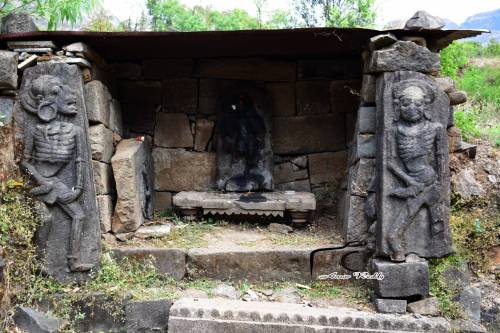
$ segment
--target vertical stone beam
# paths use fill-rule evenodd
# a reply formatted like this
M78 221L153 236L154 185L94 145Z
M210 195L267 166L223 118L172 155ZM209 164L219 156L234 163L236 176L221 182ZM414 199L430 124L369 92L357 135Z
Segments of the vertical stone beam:
M45 207L45 216L44 221L37 233L36 243L43 261L43 271L61 282L74 281L84 281L89 278L91 270L96 269L99 263L100 247L99 219L91 163L90 146L88 140L88 122L83 97L82 76L78 66L59 63L41 63L24 71L20 94L21 108L16 109L15 116L24 151L20 167L31 180L33 187L31 192Z
M378 187L377 205L376 256L381 257L389 257L394 261L404 261L406 256L412 252L422 258L442 257L451 253L451 237L449 227L449 184L448 147L446 129L448 118L449 100L445 93L438 88L433 80L424 74L410 71L384 72L377 80L377 167Z

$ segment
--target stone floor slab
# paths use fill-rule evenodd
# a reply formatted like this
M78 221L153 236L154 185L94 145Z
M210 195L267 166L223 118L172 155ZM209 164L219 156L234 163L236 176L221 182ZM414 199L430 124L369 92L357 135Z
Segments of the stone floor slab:
M223 332L256 333L266 332L281 333L345 333L358 333L419 332L450 332L450 327L446 320L439 318L417 318L407 315L394 315L378 314L366 311L358 311L351 309L339 307L331 308L313 308L300 304L264 302L250 302L230 300L210 299L196 299L184 298L174 303L170 311L168 333L218 333Z

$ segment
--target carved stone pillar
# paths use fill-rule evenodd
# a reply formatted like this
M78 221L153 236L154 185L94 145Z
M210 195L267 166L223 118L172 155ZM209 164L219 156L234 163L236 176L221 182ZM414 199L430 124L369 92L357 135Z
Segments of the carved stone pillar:
M96 269L99 263L100 244L99 220L91 164L90 149L87 139L88 123L83 98L82 77L78 66L59 63L41 63L24 71L20 94L21 108L16 109L17 136L25 147L21 162L21 168L32 181L31 193L43 203L45 214L44 222L37 232L36 240L44 272L60 281L82 281L87 279L91 270Z

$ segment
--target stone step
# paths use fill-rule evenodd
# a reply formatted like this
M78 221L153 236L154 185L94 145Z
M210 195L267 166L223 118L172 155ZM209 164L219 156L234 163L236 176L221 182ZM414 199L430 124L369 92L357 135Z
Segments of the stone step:
M229 281L268 282L280 281L297 282L311 281L310 266L310 254L315 248L302 248L296 249L292 247L281 248L245 249L222 249L200 248L187 250L167 248L135 247L114 248L111 253L113 257L119 260L126 258L139 261L151 260L158 271L169 275L178 280L187 277L195 279L201 279L205 278ZM366 258L362 247L348 247L343 249L331 250L317 253L314 258L313 272L312 277L316 279L321 275L326 275L336 272L340 274L349 273L346 269L342 267L340 262L342 257L347 254L352 253L347 260L350 267L355 266L363 269Z
M313 308L306 305L283 303L261 302L250 302L216 299L201 299L183 298L174 303L170 310L168 333L214 333L227 332L250 333L301 333L305 332L316 333L360 333L419 332L451 332L450 324L443 318L414 317L410 315L390 315L373 313L368 311L357 311L352 309L339 307L325 308Z

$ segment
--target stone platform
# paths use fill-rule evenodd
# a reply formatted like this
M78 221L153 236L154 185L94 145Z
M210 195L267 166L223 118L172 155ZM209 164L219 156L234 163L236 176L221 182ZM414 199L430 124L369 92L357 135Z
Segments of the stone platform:
M314 193L289 191L279 192L237 193L205 192L186 191L180 192L173 197L173 205L178 208L184 216L193 217L201 211L203 215L211 214L218 215L254 215L263 216L284 217L286 213L290 214L293 223L298 224L303 224L307 222L310 215L316 208L316 202Z
M444 318L418 318L408 315L395 316L356 310L342 307L326 308L313 308L303 304L276 303L270 302L252 302L212 299L194 299L187 298L178 300L171 308L168 327L168 333L215 333L224 332L255 333L265 332L284 333L307 332L336 333L347 332L355 333L416 332L451 332L449 323Z

